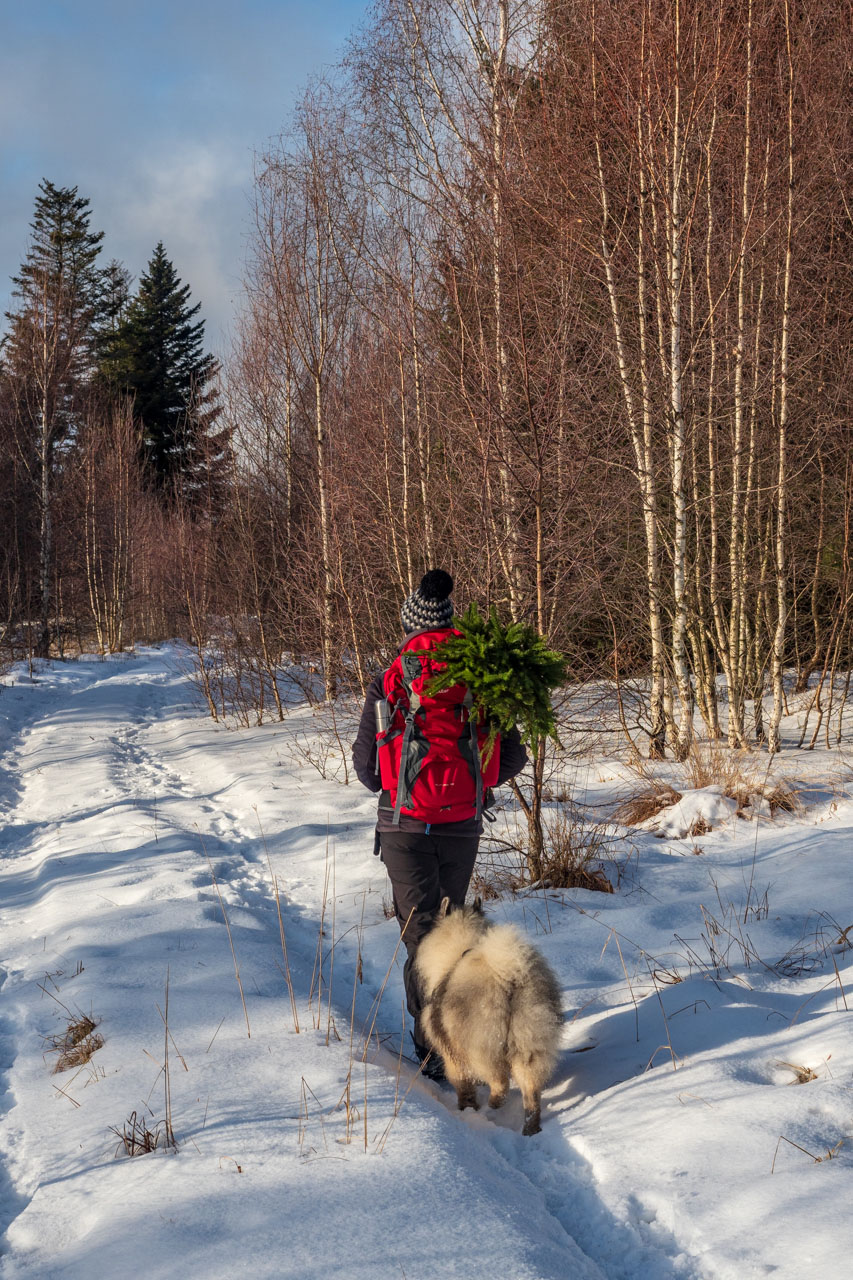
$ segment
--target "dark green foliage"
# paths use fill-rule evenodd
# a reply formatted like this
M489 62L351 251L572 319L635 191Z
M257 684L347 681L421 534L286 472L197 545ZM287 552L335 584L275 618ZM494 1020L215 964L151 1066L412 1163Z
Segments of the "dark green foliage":
M114 339L124 319L130 301L132 277L126 267L114 258L102 272L100 295L98 310L98 348L103 355L109 352L110 344Z
M434 693L461 682L471 691L475 708L483 714L494 736L517 725L523 740L536 755L540 738L550 738L559 744L550 693L567 679L566 660L562 654L549 648L546 640L533 627L521 622L502 624L494 607L484 619L475 604L471 603L464 617L455 619L453 625L461 634L449 638L430 652L430 657L447 665L430 683L429 692Z
M111 390L133 398L134 415L142 425L145 460L153 481L162 489L196 499L213 464L221 461L225 440L210 430L221 412L215 387L211 385L219 367L214 357L203 350L204 320L194 321L201 304L189 305L190 287L182 284L159 242L134 297L124 306L120 296L120 280L115 281L118 318L112 331L104 333L100 373Z
M13 278L13 295L25 304L37 299L44 306L45 291L52 302L60 298L70 325L82 315L90 320L97 304L100 276L95 266L104 232L90 232L89 227L90 216L89 200L78 195L78 188L61 188L45 179L39 185L31 228L31 243L19 275ZM14 321L17 313L11 312L6 317Z
M101 278L96 263L104 233L90 231L89 200L79 196L77 187L63 189L44 179L40 184L31 225L31 242L19 274L13 278L15 306L5 315L10 324L3 342L3 370L28 388L24 394L31 408L34 431L48 433L51 444L71 430L73 396L91 373Z

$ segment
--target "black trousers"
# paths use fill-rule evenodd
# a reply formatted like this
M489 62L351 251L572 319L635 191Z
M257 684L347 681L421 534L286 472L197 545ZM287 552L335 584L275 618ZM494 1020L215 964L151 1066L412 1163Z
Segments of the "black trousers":
M379 832L381 855L391 882L395 912L407 951L407 959L404 966L404 983L408 1010L414 1021L414 1038L416 1046L423 1047L419 1018L423 1001L413 969L413 961L419 943L432 927L434 917L445 895L456 906L464 902L477 854L480 835L447 835L434 828L428 833L394 832Z

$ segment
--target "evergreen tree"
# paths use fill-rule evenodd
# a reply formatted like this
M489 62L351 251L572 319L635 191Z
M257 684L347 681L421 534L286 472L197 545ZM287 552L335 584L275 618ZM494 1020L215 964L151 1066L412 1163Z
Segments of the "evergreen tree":
M102 273L98 312L98 349L103 354L115 336L123 320L130 301L132 277L125 265L113 258Z
M70 403L76 390L92 371L96 318L101 289L101 274L96 265L104 233L90 231L89 200L79 196L77 187L63 189L44 179L40 184L31 229L31 244L18 276L13 277L15 307L5 315L11 326L3 342L3 369L11 376L39 383L36 414L46 413L50 420L56 437L69 430Z
M112 334L105 333L100 372L110 387L133 398L135 418L141 423L144 457L154 482L164 490L197 502L213 474L222 469L227 433L213 430L221 411L214 379L219 369L216 359L203 351L204 320L194 321L201 304L190 305L190 286L182 284L160 241L139 283L138 291L126 307Z
M36 652L46 657L50 646L50 615L53 556L53 498L58 444L73 437L76 406L93 370L100 277L96 263L104 233L90 231L89 200L79 196L77 188L59 187L43 179L36 198L30 246L18 276L13 278L15 306L5 314L10 326L2 345L2 372L14 402L18 446L32 485L34 510L37 515L39 556L38 606L40 621Z

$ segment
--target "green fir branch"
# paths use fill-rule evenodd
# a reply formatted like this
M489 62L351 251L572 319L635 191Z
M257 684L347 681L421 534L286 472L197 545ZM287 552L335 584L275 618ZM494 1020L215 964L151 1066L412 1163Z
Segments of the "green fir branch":
M565 683L567 676L566 657L548 646L547 640L532 627L522 622L502 624L493 606L486 617L481 616L476 604L472 602L463 618L454 618L453 625L461 634L449 637L430 652L431 659L447 665L431 679L427 692L434 694L458 684L465 685L473 697L473 711L482 714L490 729L491 740L517 725L523 741L536 756L540 739L548 738L560 745L551 699L551 691Z

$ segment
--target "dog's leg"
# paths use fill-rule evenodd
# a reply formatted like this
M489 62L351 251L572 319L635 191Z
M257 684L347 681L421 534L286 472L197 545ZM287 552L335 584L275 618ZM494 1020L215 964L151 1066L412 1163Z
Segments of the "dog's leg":
M541 1095L542 1081L539 1071L532 1069L532 1063L522 1067L513 1062L512 1073L521 1089L524 1108L524 1121L522 1132L523 1136L531 1136L541 1131Z
M458 1106L458 1110L464 1110L469 1107L479 1111L479 1105L476 1095L476 1087L475 1082L468 1080L463 1080L456 1087Z
M509 1074L487 1082L490 1089L490 1093L488 1105L493 1109L497 1109L503 1106L506 1100L509 1087Z
M541 1114L539 1102L536 1102L533 1106L529 1108L525 1105L524 1122L522 1129L522 1136L532 1136L541 1131Z
M445 1052L444 1060L446 1077L456 1091L459 1111L470 1107L478 1111L479 1105L476 1096L476 1086L474 1081L470 1079L463 1067Z

